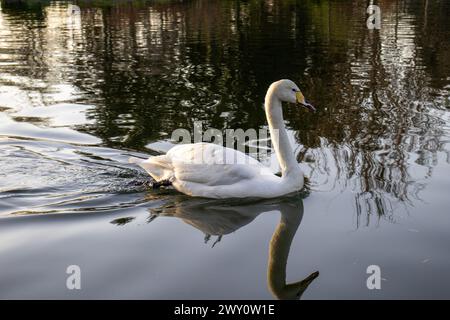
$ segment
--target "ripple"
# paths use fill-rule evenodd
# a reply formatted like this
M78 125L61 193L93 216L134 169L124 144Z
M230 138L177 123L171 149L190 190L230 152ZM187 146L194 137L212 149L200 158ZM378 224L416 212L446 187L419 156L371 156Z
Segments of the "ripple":
M74 145L62 142L43 140L32 140L9 138L5 139L0 138L0 165L3 169L2 178L0 182L0 215L65 212L71 212L108 211L145 204L146 200L145 196L149 179L147 174L129 165L127 160L130 155L140 155L103 147Z

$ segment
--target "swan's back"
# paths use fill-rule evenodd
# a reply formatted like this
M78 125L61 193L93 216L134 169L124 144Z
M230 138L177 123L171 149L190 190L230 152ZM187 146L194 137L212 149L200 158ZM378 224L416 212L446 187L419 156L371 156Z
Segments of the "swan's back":
M233 149L210 143L202 143L186 144L178 145L169 150L167 154L174 162L174 160L188 164L186 163L209 165L225 164L232 165L242 165L240 164L265 167L260 162L242 152Z

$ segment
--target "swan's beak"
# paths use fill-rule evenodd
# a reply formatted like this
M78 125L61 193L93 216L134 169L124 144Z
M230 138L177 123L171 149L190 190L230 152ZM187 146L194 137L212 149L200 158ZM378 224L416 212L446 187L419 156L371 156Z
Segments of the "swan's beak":
M299 104L307 109L312 112L316 112L316 108L311 104L306 101L303 95L299 90L297 93L296 91L296 99L298 104Z
M308 286L312 283L314 279L316 279L319 275L319 271L317 271L313 273L308 276L308 277L301 281L303 285Z

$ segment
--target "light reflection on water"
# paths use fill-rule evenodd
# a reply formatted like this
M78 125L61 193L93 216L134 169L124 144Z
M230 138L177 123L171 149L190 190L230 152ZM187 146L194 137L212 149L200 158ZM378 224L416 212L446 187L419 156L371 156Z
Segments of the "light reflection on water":
M0 198L2 270L0 280L10 289L0 292L1 297L21 297L21 290L30 290L28 297L126 297L155 298L186 297L269 298L265 280L269 234L278 222L272 215L254 215L244 227L233 215L220 213L229 207L215 203L198 206L196 199L178 202L178 195L171 190L149 191L146 174L126 162L129 155L151 155L171 148L170 133L177 128L192 130L194 121L202 120L205 128L264 128L267 124L261 108L267 85L280 78L290 78L298 83L308 99L320 108L314 116L286 106L285 117L299 162L310 182L302 231L293 241L302 247L301 254L290 254L297 280L318 269L322 273L303 297L328 298L450 297L448 289L433 289L447 278L443 272L450 264L442 244L448 241L448 205L450 150L450 41L450 24L445 17L450 8L445 1L379 1L383 19L380 31L367 31L365 24L365 3L356 0L345 3L330 1L196 1L100 5L79 1L81 16L67 16L68 1L1 1L0 22ZM90 279L94 285L78 296L56 290L57 280L45 269L57 270L44 261L37 262L42 269L17 268L27 254L37 261L42 250L59 252L67 239L80 260L98 272L109 263L116 263L118 269L104 276L109 279L134 270L134 276L109 284L113 289L120 284L130 290L103 292L104 281ZM233 227L211 251L197 239L205 224L215 225L214 217ZM375 293L365 289L365 266L379 263L389 274L386 291ZM165 219L168 208L181 206L181 213L188 211L195 215L194 220L174 215L195 228L181 227L177 219ZM142 265L118 261L101 240L102 236L120 247L121 255ZM175 277L174 261L165 255L166 249L185 258L186 269ZM257 210L246 204L244 212L284 211L262 202ZM63 268L69 254L52 254L55 264ZM147 265L163 280L144 281ZM406 267L417 280L411 283L400 275ZM241 260L247 261L241 273L231 267ZM30 283L18 280L20 276L46 279ZM157 212L158 218L148 224L148 211ZM205 260L213 262L213 270L202 270ZM205 272L205 279L194 275L197 267ZM441 279L432 279L425 274L440 274ZM105 262L94 258L105 253ZM238 292L243 283L249 292ZM414 291L404 289L409 286L423 289ZM150 239L160 245L146 245ZM70 232L66 237L59 229Z

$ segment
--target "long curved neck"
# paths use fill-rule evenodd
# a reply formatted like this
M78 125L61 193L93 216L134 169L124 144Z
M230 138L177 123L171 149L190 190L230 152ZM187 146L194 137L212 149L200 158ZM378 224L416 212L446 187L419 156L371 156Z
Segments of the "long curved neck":
M295 204L284 204L280 206L281 218L279 224L274 232L270 242L268 268L267 275L269 288L274 295L280 299L300 299L303 293L319 274L317 271L300 281L286 284L286 269L289 253L293 239L301 222L303 215L303 202Z
M296 172L300 170L289 141L283 118L281 100L273 93L273 88L269 88L265 98L265 108L266 116L268 121L272 144L275 150L279 164L281 168L283 177L287 177L288 173L295 171Z
M268 268L268 281L269 287L274 294L276 296L281 299L291 299L296 297L296 294L303 291L300 283L286 284L286 270L287 262L292 241L294 237L302 218L302 213L286 214L281 211L281 219L275 231L274 232L270 242Z

